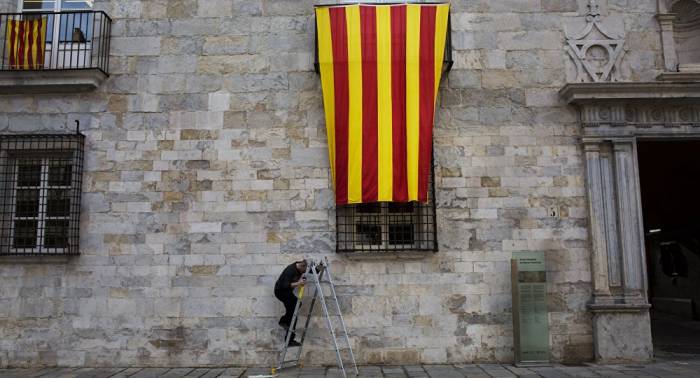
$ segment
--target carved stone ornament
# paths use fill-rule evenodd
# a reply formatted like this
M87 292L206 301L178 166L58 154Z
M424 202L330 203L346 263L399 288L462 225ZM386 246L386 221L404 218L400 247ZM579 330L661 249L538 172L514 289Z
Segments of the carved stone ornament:
M572 36L567 36L567 45L566 50L576 66L577 75L576 82L595 82L618 81L621 61L624 54L624 38L609 32L602 26L599 6L595 0L590 0L586 17L586 25L580 32Z

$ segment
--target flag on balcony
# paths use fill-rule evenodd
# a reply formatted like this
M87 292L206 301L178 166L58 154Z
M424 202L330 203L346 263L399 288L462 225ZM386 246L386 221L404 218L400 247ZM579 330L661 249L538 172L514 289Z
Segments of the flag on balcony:
M6 27L6 48L8 52L8 56L10 69L23 70L43 68L46 42L46 18L37 18L39 19L17 20L9 20Z
M449 4L417 4L324 6L316 8L318 51L331 167L337 204L365 203L381 201L402 202L414 201L427 202L431 168L433 119L445 48L449 10Z

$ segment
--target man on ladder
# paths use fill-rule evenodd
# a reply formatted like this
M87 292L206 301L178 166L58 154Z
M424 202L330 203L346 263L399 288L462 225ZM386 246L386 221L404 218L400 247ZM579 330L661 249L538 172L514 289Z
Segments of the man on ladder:
M279 325L288 331L291 326L292 331L296 328L296 324L291 324L296 307L298 299L294 293L294 289L304 286L305 277L303 275L307 270L307 264L306 260L301 260L288 265L283 271L276 282L274 290L275 297L283 303L285 308L285 314L279 319ZM296 347L301 345L295 339L295 334L293 331L287 346Z
M275 291L276 296L285 304L287 312L280 321L280 325L292 325L287 327L286 343L283 343L278 364L271 372L275 374L291 363L301 367L301 361L302 347L306 337L306 332L309 328L311 319L316 301L320 303L326 324L328 328L336 355L338 366L344 378L346 373L343 355L347 352L346 358L351 362L355 375L359 374L345 324L341 312L340 306L331 274L330 263L326 257L322 261L313 260L294 263L287 267L278 280L281 288L286 287L284 282L289 282L289 293L293 298L285 297L286 294ZM301 301L304 296L304 285L306 277L314 289L307 309L300 315ZM296 322L300 316L305 318L304 325L301 331L301 342L292 342L295 336ZM286 360L288 346L298 346L295 358ZM299 287L299 301L291 292L294 287ZM324 293L322 284L326 286L328 294ZM329 308L333 309L333 313L329 312ZM291 308L286 306L293 303Z

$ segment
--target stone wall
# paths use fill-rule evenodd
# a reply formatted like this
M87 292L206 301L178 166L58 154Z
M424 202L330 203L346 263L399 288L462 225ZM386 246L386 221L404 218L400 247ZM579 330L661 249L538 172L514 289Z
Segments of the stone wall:
M16 10L17 5L17 1L13 0L0 0L0 12L15 12Z
M225 364L272 365L282 334L276 323L283 309L272 295L272 285L283 267L300 256L329 256L335 264L342 304L359 363L512 361L512 338L509 261L512 251L545 250L547 261L552 358L557 361L584 361L593 358L591 320L585 306L591 295L583 164L575 111L557 99L571 65L563 49L566 22L581 16L579 2L557 0L453 1L452 23L455 66L441 88L435 134L437 209L439 252L416 260L351 260L334 254L335 215L329 172L319 79L313 71L313 0L107 0L95 2L114 19L109 80L95 93L70 95L0 96L0 130L13 133L71 129L78 118L87 137L80 257L64 260L1 260L0 265L0 366L220 365ZM629 50L623 62L628 80L654 77L660 62L654 0L612 0L603 4L606 14L616 15L623 23ZM334 363L325 333L313 331L305 354L307 363Z

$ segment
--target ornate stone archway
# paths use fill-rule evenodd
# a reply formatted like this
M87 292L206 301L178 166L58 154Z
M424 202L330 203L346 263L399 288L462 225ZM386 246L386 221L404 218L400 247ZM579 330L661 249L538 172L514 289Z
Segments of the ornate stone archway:
M567 102L578 107L586 165L586 175L590 225L593 296L588 308L593 314L595 356L598 361L642 361L651 359L653 352L650 327L643 225L636 146L637 139L649 138L700 139L700 82L652 82L648 83L584 83L566 84L559 93Z

